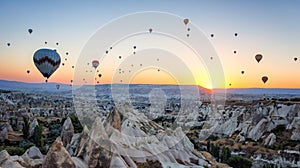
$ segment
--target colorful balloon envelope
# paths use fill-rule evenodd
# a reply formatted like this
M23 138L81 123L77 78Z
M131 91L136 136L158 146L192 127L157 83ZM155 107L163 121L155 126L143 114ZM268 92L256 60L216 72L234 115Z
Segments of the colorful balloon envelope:
M266 83L268 81L268 77L267 76L263 76L262 79L263 83Z
M92 66L96 69L99 65L99 61L98 60L94 60L93 62L92 60Z
M58 68L61 62L61 60L60 55L55 51L57 50L45 49L38 49L34 54L33 59L34 63L37 68L41 73L44 77L49 78Z
M255 57L255 58L258 63L262 60L263 56L261 54L257 54Z

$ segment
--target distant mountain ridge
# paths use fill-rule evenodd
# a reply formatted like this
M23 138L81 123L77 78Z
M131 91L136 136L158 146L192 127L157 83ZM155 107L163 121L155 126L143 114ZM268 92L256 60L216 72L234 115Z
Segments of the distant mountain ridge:
M61 94L59 93L71 94L72 90L72 86L68 85L68 84L54 83L48 82L50 83L30 83L14 81L2 80L0 80L0 89L2 90L19 91L25 92L42 93L48 93L57 94L55 93ZM224 91L229 94L262 95L270 95L274 94L279 95L300 95L300 89L294 88L240 88L236 89L213 89L214 92L219 93L224 93ZM129 88L130 89L134 88L136 89L144 87L147 88L156 88L156 87L165 89L179 87L175 85L162 85L140 84L131 84ZM111 85L109 84L106 84L102 85L97 85L97 87L102 87L108 89L109 89ZM59 84L61 88L57 89L56 87L57 84ZM202 89L207 90L207 89L200 87L198 88ZM182 87L192 87L187 85L185 86ZM119 84L115 84L115 86L117 85Z

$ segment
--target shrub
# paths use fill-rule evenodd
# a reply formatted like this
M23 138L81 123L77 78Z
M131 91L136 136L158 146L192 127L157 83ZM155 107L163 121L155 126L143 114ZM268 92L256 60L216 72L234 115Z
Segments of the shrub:
M26 150L20 147L8 146L4 149L12 156L13 155L23 155L25 151Z
M236 155L238 156L231 156L228 161L229 166L231 166L235 168L251 168L252 164L252 161L250 159L242 157L243 156Z

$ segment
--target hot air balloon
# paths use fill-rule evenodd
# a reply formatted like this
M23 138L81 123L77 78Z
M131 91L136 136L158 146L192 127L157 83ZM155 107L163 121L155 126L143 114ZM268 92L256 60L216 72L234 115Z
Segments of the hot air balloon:
M187 37L189 37L189 34L187 34Z
M133 54L136 54L136 52L133 52Z
M74 69L74 66L71 67Z
M30 34L34 31L32 29L28 29L29 34Z
M70 80L71 84L73 81L74 80Z
M65 58L65 61L67 61L67 58Z
M11 44L9 43L7 43L8 48Z
M187 18L183 20L183 21L186 26L189 22L189 18L188 20Z
M232 52L235 54L238 52L236 51Z
M62 66L64 66L64 63L62 63Z
M119 59L121 59L121 56L119 56Z
M261 54L257 54L255 57L255 58L258 63L262 60L263 56Z
M214 57L210 57L211 61L213 58Z
M56 86L57 90L61 87L60 86L58 83Z
M47 41L43 42L46 44L47 44Z
M59 45L58 41L56 44L57 45Z
M149 32L152 33L152 28L151 29L150 27Z
M112 50L112 47L110 47L110 50Z
M190 28L187 28L187 31L190 31Z
M133 46L133 49L136 49L136 46Z
M241 71L241 74L244 74L244 71Z
M108 51L106 51L106 54L108 54Z
M297 61L298 58L296 57L295 56L294 61Z
M238 36L238 33L235 33L234 36Z
M97 66L98 68L99 62L98 60L94 60L93 62L92 60L92 65L96 70Z
M70 53L66 52L66 56L67 55Z
M102 76L102 74L98 74L98 77L101 78Z
M214 34L209 35L213 38L214 36Z
M268 80L268 77L267 76L263 76L262 79L262 80L265 84Z
M61 60L60 55L55 51L57 50L45 49L39 49L34 53L33 60L37 68L41 73L44 77L48 78L56 71L59 66L61 62Z
M31 73L30 72L30 70L27 70L27 74Z

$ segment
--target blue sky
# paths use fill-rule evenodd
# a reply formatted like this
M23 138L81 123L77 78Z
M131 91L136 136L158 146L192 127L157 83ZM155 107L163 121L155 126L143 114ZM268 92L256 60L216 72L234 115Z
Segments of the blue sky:
M272 0L238 1L234 0L222 1L191 0L187 1L86 1L57 0L51 1L26 1L8 0L6 1L0 0L0 58L2 64L8 64L23 59L28 64L25 60L30 60L33 51L38 48L43 46L44 41L48 42L50 47L55 47L56 42L60 43L59 49L62 51L67 51L76 58L80 51L91 35L103 25L113 19L130 13L146 11L158 11L169 12L180 16L189 18L192 23L197 25L209 36L210 33L215 33L215 38L211 40L217 51L224 66L226 77L229 81L237 82L240 69L250 70L252 66L246 67L253 54L259 52L269 56L264 68L269 74L278 80L281 78L287 78L288 82L283 86L290 87L296 87L300 85L300 81L294 82L292 78L299 78L297 66L290 67L290 62L283 59L291 59L295 56L300 56L300 1L292 0L287 1L281 0ZM8 66L1 69L0 78L7 78ZM9 51L6 46L6 42L10 42L16 51ZM234 41L233 36L233 32L238 32L240 36L239 41ZM237 59L230 53L234 50L238 50L240 55ZM33 31L32 37L28 37L27 29L32 27ZM17 64L16 66L26 69L26 65ZM282 87L281 84L275 84L270 87ZM236 66L232 67L232 60L236 60ZM17 77L12 77L8 79L22 80ZM288 70L278 72L278 68ZM246 82L251 83L252 78ZM257 85L253 83L249 87ZM254 66L253 71L257 71ZM244 87L245 83L241 85Z

